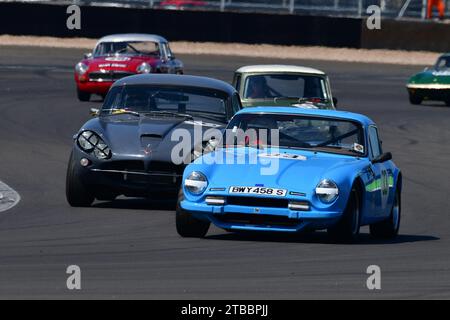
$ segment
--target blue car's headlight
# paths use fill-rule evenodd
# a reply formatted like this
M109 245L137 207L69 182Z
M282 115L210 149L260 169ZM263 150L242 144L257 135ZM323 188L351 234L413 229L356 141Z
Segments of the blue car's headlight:
M95 133L91 131L84 131L78 136L77 141L80 148L84 151L88 153L94 153L95 157L101 160L109 159L111 156L111 150L101 138Z
M208 184L208 181L205 175L200 172L195 172L194 170L187 178L184 182L185 188L191 193L195 195L199 195L203 193L207 188Z
M336 183L330 180L325 179L320 182L316 188L316 194L319 199L325 204L329 204L333 202L338 198L339 194L339 189Z

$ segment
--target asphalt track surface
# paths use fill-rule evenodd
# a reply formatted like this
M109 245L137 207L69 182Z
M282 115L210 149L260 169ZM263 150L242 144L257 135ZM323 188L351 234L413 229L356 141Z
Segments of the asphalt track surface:
M73 209L65 201L65 173L71 147L71 137L89 117L88 110L100 102L81 103L76 100L71 68L83 54L77 50L0 47L0 179L18 192L22 199L16 207L0 214L0 298L88 298L215 299L414 298L450 298L450 218L449 214L450 184L450 109L440 104L412 106L408 103L404 85L409 75L422 68L414 67L309 61L283 61L317 67L330 74L335 95L340 99L340 108L367 114L379 124L385 149L392 152L404 175L403 218L400 236L394 241L378 241L371 239L364 227L361 243L351 245L330 244L324 233L296 236L274 235L236 235L212 228L206 239L182 239L177 235L174 224L174 211L171 203L136 200L120 200L110 203L98 203L90 209ZM182 56L189 73L230 80L236 67L247 64L279 62L272 60L209 56ZM75 292L66 289L66 267L77 264L82 269L82 290ZM382 290L374 292L366 288L366 267L377 264L382 269Z

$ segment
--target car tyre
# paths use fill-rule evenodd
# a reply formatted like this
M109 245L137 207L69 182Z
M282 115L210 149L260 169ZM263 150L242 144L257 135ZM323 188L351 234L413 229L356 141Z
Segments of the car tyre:
M73 207L90 207L96 198L93 196L82 182L76 172L75 162L72 152L70 159L67 171L66 182L66 198L69 204Z
M423 100L423 98L415 94L411 93L410 92L409 97L410 103L414 105L418 105L422 104Z
M180 190L177 203L176 210L176 228L178 233L181 237L190 238L201 238L205 237L208 231L210 226L210 222L203 221L195 218L188 212L182 209L181 203L184 199L184 195L183 190Z
M445 100L445 102L446 106L450 107L450 98L449 98Z
M337 224L332 227L328 229L328 234L333 241L339 243L350 243L354 242L359 238L360 228L361 207L360 204L360 194L356 188L352 188L352 190L345 210L343 215L341 219Z
M390 217L386 220L379 223L374 224L370 225L370 232L373 237L379 239L392 239L398 236L401 220L401 196L400 191L397 187L397 189L393 206Z
M79 101L84 102L89 102L91 97L91 94L87 92L82 91L79 89L77 89L77 94Z

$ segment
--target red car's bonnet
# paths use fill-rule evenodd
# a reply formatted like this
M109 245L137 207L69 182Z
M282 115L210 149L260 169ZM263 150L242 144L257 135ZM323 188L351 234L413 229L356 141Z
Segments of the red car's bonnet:
M138 66L144 62L149 63L155 69L160 59L155 58L140 56L118 56L116 57L100 57L91 59L87 59L82 62L89 66L88 72L91 72L101 70L109 71L111 70L122 71L126 72L135 73Z

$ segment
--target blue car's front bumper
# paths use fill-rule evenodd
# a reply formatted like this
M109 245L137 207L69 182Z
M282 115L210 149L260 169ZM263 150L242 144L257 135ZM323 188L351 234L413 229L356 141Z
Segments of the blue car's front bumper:
M255 207L248 206L228 205L217 206L215 205L209 205L204 202L197 203L185 200L180 203L182 209L194 215L197 219L208 220L220 228L228 230L268 231L275 232L299 232L305 230L316 230L325 229L335 224L342 217L342 212L324 211L318 211L313 208L309 211L296 211L285 208Z

